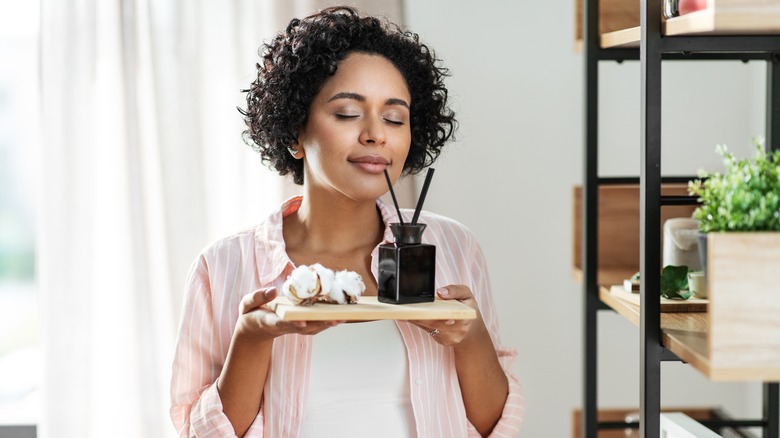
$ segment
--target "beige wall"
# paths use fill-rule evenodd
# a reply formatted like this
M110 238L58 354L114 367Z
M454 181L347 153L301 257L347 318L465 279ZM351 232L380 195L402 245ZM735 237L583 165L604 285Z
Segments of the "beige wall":
M527 395L527 419L524 436L569 437L571 411L581 404L581 289L571 276L571 187L582 179L583 57L573 52L573 1L561 0L536 2L443 0L405 1L406 22L444 58L453 75L448 82L461 125L458 139L441 158L426 204L427 209L451 216L467 225L477 234L486 252L501 317L503 340L519 350L517 369ZM763 130L763 62L666 63L664 67L664 174L694 174L699 167L718 168L715 143L727 143L740 154L748 149L750 138ZM639 174L639 63L602 63L602 122L601 176ZM615 314L603 313L599 315L600 400L601 406L639 406L639 330ZM760 394L756 385L712 384L684 364L670 363L663 366L662 400L665 405L723 405L733 414L760 415Z

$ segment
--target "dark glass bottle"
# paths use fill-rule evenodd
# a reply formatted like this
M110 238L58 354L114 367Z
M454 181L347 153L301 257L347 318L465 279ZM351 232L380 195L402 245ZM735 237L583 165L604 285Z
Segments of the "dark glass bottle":
M378 285L378 300L385 303L400 304L430 302L435 300L435 255L436 249L434 245L421 243L422 234L426 226L425 224L404 224L392 223L390 227L395 239L394 243L380 245L379 250Z

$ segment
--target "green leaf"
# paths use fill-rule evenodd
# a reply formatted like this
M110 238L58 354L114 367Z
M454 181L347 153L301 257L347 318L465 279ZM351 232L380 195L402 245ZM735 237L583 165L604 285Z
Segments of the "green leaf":
M681 299L686 300L692 296L692 292L689 291L688 280L687 281L688 267L686 266L675 266L669 265L663 268L660 281L661 289L661 296L665 298L674 299Z

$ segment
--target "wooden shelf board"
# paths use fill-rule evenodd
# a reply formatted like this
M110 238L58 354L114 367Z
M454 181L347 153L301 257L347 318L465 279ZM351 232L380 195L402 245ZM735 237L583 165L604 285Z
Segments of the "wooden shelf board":
M700 35L747 35L780 34L780 7L727 8L702 10L669 19L664 22L662 31L665 36ZM639 26L603 33L600 37L600 47L605 48L639 48L641 34L641 30Z
M664 24L663 33L668 36L709 34L714 35L743 35L780 34L780 7L766 7L762 8L754 7L752 8L733 8L707 9L668 19Z
M679 313L702 312L706 312L708 309L709 300L700 298L694 296L686 300L660 298L661 313L671 313L675 312ZM616 298L634 305L640 305L641 297L640 293L636 292L630 292L626 291L625 287L621 285L615 285L610 287L610 294Z
M611 267L609 268L603 268L599 270L597 280L598 284L622 284L623 280L628 279L637 272L637 269L630 267ZM581 269L574 267L572 273L574 279L581 285L583 281L583 274Z
M718 381L780 381L780 369L774 368L712 368L709 358L709 323L706 311L692 313L661 313L662 342L665 347L677 355L680 359L689 364L711 380ZM615 297L610 292L610 286L602 286L599 290L600 299L619 314L638 327L640 323L640 307Z
M625 29L605 33L600 36L600 46L603 48L635 48L639 47L641 35L641 28L637 26Z

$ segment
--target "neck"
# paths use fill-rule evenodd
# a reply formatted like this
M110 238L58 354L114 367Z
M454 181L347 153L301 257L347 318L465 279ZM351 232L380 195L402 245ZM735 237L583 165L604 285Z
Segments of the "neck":
M380 214L378 213L375 200L367 201L354 201L341 195L331 196L321 193L313 194L306 190L299 211L285 218L284 227L286 246L308 253L328 253L334 256L348 255L373 249L382 239L384 228Z

